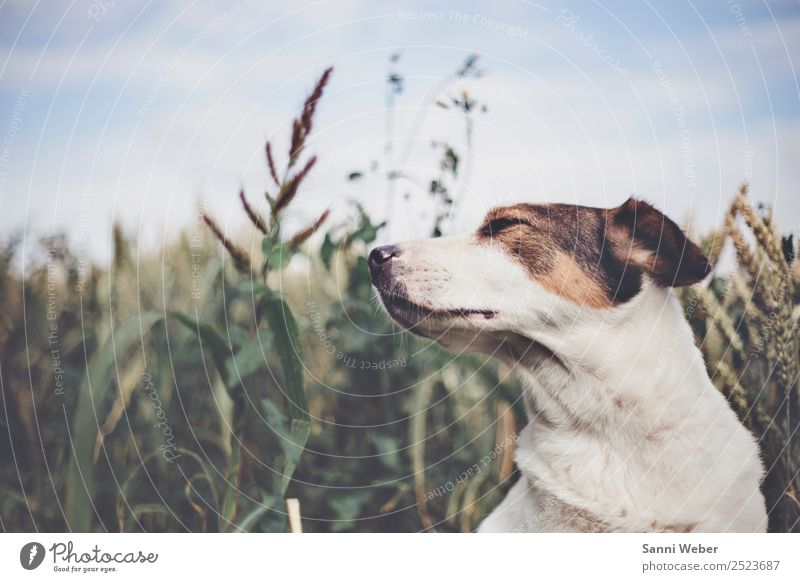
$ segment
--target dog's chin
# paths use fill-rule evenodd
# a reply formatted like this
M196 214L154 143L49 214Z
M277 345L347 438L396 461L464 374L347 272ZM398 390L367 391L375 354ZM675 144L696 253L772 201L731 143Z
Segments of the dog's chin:
M413 300L406 295L382 292L379 288L379 295L389 315L399 324L413 333L426 337L444 330L461 327L474 329L477 324L490 321L497 317L497 312L489 309L438 307L425 300Z

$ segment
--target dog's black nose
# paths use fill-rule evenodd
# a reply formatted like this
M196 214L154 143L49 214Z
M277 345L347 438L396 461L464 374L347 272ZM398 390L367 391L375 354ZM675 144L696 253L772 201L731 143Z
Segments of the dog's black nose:
M384 264L393 258L399 256L399 249L393 245L387 245L374 248L369 255L368 260L370 268L374 270L381 267Z

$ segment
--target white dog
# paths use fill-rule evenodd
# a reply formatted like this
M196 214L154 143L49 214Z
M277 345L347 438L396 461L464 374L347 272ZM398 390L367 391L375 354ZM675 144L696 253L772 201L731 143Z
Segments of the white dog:
M756 443L709 379L702 356L671 287L697 283L709 273L708 261L673 221L645 202L633 199L614 209L602 209L560 204L508 206L491 211L477 231L460 236L416 241L373 249L369 258L373 281L389 314L404 327L456 351L479 351L499 357L514 367L521 380L529 421L518 437L515 457L521 476L504 500L479 527L480 532L578 531L761 532L768 526L764 499L758 487L764 474Z

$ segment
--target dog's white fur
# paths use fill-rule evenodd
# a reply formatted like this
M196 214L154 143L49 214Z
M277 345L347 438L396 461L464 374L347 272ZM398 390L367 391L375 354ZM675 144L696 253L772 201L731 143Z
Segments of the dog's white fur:
M478 529L482 532L636 531L765 532L767 521L764 499L758 487L764 473L755 440L742 425L707 375L702 356L673 291L648 282L631 301L608 309L595 309L569 301L539 285L520 264L494 244L480 243L473 234L401 244L402 252L392 264L392 277L402 284L409 300L426 308L488 310L492 317L473 312L461 317L417 317L388 310L405 325L455 351L480 351L498 356L513 366L521 381L530 422L518 436L515 458L522 477Z

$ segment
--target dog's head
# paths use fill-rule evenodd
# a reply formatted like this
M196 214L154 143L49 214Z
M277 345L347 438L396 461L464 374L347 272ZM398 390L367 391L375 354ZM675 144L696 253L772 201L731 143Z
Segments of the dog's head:
M699 248L689 240L674 222L646 202L631 198L619 207L606 209L560 204L506 206L490 211L476 231L458 236L414 241L372 249L369 260L373 283L391 317L414 333L437 340L447 347L486 351L506 332L529 336L530 327L572 324L581 314L606 313L631 302L648 282L663 287L688 285L703 279L709 272L709 263Z

